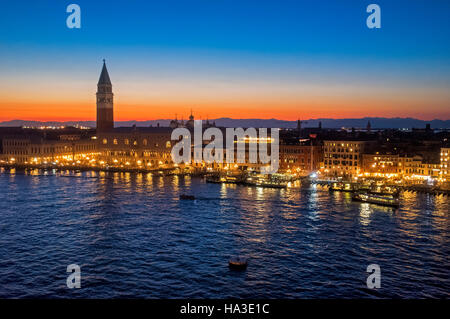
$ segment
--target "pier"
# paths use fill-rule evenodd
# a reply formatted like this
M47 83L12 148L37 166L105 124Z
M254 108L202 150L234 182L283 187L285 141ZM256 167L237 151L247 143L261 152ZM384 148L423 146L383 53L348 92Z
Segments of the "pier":
M422 185L401 185L385 184L382 186L392 187L397 189L401 192L405 192L420 193L428 194L436 196L442 195L443 196L450 196L450 189L443 189L438 187L434 187ZM322 187L326 187L333 191L348 191L350 192L365 189L361 183L346 181L320 180L312 180L311 183L322 186ZM332 186L335 184L340 184L343 186L338 188Z

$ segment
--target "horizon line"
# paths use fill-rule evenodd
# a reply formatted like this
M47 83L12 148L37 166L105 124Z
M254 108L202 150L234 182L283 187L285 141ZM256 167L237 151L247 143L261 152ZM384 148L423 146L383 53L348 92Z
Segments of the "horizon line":
M236 118L228 117L206 118L199 118L195 120L211 121L223 119L236 120L254 120L269 121L271 120L289 122L296 122L299 120L303 122L306 121L331 120L348 120L381 119L394 120L398 119L403 120L414 120L426 122L439 121L450 121L450 118L446 119L435 118L430 120L426 120L414 117L388 117L370 116L365 117L354 117L334 118L330 117L316 118L300 118L292 120L275 118L256 118L258 117L250 118ZM41 120L29 119L25 119L15 118L17 119L5 120L0 120L0 123L11 122L15 121L32 122L95 122L97 119L57 119L53 120L51 119ZM155 119L115 119L114 122L137 122L160 121L166 121L175 120L175 118L159 118ZM183 120L187 121L187 118Z

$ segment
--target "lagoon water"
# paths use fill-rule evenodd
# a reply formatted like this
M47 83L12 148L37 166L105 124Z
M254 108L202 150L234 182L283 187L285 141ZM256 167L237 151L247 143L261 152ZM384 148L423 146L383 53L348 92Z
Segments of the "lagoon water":
M36 170L20 171L0 169L0 298L245 298L450 298L449 227L450 200L443 196L403 193L399 210L352 202L350 194L333 192L314 186L283 189L267 189L230 185L208 184L201 178L169 176L165 177L135 173L62 172ZM381 269L381 289L371 290L366 287L367 267L377 263ZM67 289L68 264L78 264L81 268L81 289ZM249 265L245 272L229 271L227 264L229 257L238 255L249 257ZM178 199L180 194L194 194L198 199L194 201Z

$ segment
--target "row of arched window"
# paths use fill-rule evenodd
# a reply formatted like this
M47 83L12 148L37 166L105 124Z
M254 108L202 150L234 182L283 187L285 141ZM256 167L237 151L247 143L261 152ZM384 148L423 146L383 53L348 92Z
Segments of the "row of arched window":
M144 146L148 146L149 144L147 139L143 139L142 141L142 145ZM126 138L123 140L123 144L126 145L130 145L130 140ZM112 140L112 144L117 145L119 144L119 140L115 138ZM165 146L168 148L172 147L171 146L171 141L166 141ZM102 141L103 144L106 145L109 143L108 139L104 138ZM137 140L133 140L132 143L133 146L138 146L138 142ZM154 143L154 147L158 147L161 146L157 143Z

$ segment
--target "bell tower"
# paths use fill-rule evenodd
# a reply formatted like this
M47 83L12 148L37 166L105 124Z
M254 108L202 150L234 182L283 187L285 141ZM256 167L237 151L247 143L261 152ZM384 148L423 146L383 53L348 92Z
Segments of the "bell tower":
M97 91L96 95L97 99L97 132L102 132L111 130L114 128L113 109L113 99L112 86L106 66L105 60L103 58L103 66L99 80L97 86Z

